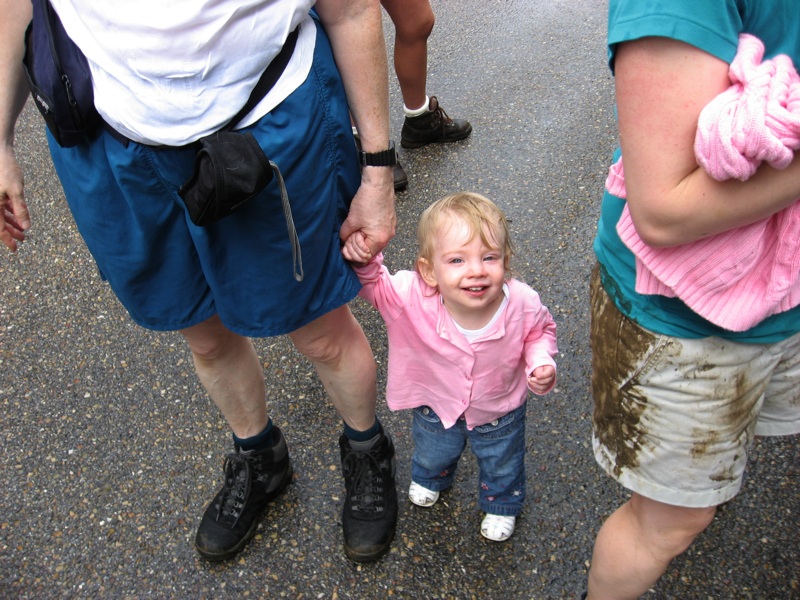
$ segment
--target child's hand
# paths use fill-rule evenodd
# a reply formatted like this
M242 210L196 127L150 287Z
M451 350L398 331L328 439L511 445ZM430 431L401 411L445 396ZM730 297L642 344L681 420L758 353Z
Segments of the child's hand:
M342 253L345 259L357 263L367 263L372 257L369 247L363 234L361 231L356 231L348 237L342 248Z
M556 373L555 369L550 365L544 365L536 368L528 379L528 385L531 390L538 394L544 394L550 389L555 379Z

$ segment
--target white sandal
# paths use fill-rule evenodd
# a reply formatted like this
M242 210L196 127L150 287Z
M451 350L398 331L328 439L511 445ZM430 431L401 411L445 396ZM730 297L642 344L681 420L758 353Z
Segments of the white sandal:
M488 539L499 542L504 541L510 538L514 531L516 518L515 516L505 516L490 514L487 513L481 524L481 534Z
M425 507L429 507L434 505L438 499L440 494L439 492L428 489L417 483L412 481L408 493L409 498L412 503L418 506Z

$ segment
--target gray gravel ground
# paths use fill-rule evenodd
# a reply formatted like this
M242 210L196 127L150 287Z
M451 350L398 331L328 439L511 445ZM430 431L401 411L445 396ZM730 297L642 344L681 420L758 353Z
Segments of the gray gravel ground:
M386 252L391 270L412 266L416 218L431 200L458 189L475 190L496 200L510 216L518 250L516 275L537 288L559 324L559 385L553 393L529 403L528 458L530 501L510 542L496 545L479 537L475 461L465 455L456 486L432 509L413 508L406 499L412 451L408 415L378 411L397 442L401 504L398 532L390 554L375 564L351 564L342 553L340 519L343 492L336 443L341 426L311 368L284 339L255 340L264 362L275 420L287 433L296 469L295 482L268 512L253 543L234 561L213 566L197 557L192 541L201 512L221 480L221 464L231 442L224 423L196 381L188 351L177 334L154 333L135 327L102 281L73 224L44 146L39 116L28 106L19 131L18 148L35 223L28 240L17 254L0 259L0 430L2 434L0 516L0 597L15 598L490 598L573 598L584 588L594 536L603 520L627 495L598 469L591 455L587 285L593 259L591 245L604 177L615 138L612 82L604 62L606 3L587 0L433 0L438 22L430 43L429 89L452 116L470 118L475 132L466 142L399 153L410 177L410 189L398 196L399 231ZM757 441L744 489L646 597L654 599L800 598L800 443L796 438ZM380 318L358 300L352 304L374 346L381 382L385 382L386 340ZM401 100L393 81L393 132L400 139Z

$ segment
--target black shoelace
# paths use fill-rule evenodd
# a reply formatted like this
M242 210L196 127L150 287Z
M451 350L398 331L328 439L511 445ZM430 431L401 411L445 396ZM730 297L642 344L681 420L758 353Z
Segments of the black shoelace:
M350 508L353 512L381 514L385 511L384 480L381 469L380 462L376 456L375 450L368 452L351 452L347 454L343 462L343 470L347 478L352 481L352 492L350 496L351 504Z
M251 468L250 461L239 453L231 453L226 458L224 467L225 477L223 492L218 505L217 520L227 522L230 527L234 527L245 507L250 494L251 484Z

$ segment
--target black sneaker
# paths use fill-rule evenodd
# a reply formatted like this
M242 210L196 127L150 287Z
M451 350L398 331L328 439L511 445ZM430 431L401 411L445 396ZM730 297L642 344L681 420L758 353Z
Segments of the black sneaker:
M395 472L394 447L391 439L388 434L382 433L379 439L370 451L357 451L352 448L346 436L342 435L339 440L346 493L342 518L344 537L344 547L347 557L354 561L363 562L376 560L388 551L395 532L398 510L397 495L394 476Z
M198 551L203 557L211 561L223 561L231 558L244 548L254 535L260 518L266 510L268 503L279 495L291 481L293 472L285 439L279 428L273 425L273 447L259 452L237 450L227 456L224 467L225 475L225 484L206 509L196 535L195 544Z
M432 143L455 142L466 138L471 134L472 128L469 122L463 119L453 119L448 116L439 104L436 96L431 96L429 100L429 111L419 116L405 118L401 133L401 147L409 149L414 149Z

